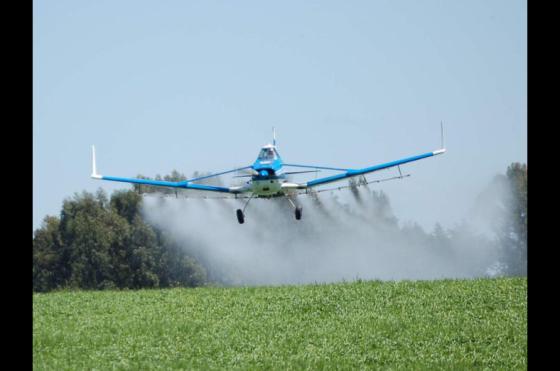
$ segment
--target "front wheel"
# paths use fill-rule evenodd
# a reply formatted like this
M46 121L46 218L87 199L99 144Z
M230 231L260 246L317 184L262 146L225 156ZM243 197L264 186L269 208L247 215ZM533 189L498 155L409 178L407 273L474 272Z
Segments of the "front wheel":
M241 209L237 209L236 214L237 212L237 217L239 224L243 224L244 222L244 215Z

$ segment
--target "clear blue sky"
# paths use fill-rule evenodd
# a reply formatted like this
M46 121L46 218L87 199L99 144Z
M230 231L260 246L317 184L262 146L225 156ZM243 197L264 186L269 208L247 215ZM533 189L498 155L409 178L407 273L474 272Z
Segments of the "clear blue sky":
M445 121L447 154L405 166L412 178L376 186L388 193L396 214L402 221L413 220L428 228L437 220L450 227L464 217L475 196L495 173L503 173L511 161L527 162L527 2L510 0L402 1L135 1L34 0L33 7L33 228L37 228L46 214L59 215L63 199L83 190L94 191L100 186L109 192L129 186L122 184L90 180L90 144L96 144L99 171L105 175L125 176L167 174L174 168L188 175L195 171L217 171L254 162L260 146L271 141L271 127L276 125L279 151L285 161L346 167L368 166L439 148L439 122Z

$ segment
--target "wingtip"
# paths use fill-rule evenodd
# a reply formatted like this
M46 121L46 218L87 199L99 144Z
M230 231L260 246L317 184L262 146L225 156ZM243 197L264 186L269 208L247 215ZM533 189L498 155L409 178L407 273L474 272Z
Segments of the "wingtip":
M102 176L97 173L96 160L95 151L95 147L96 146L92 145L92 169L91 178L98 179L102 179Z
M446 152L446 149L444 148L437 150L433 152L433 155L437 155L442 154Z

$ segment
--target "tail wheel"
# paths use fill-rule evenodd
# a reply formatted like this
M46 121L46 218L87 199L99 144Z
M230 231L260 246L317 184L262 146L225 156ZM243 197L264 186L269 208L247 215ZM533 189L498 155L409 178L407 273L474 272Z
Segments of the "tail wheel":
M302 216L302 207L296 207L295 212L295 216L296 220L300 220Z
M237 212L237 217L239 224L243 224L244 222L244 215L241 209L237 209L236 214Z

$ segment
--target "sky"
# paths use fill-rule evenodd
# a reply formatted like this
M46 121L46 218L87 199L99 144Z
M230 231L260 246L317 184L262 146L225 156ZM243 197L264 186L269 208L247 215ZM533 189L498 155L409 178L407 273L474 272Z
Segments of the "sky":
M271 142L271 127L276 127L278 150L285 162L351 168L365 167L438 149L440 145L440 122L444 121L446 154L402 166L409 178L372 186L387 193L396 216L403 222L413 221L430 230L436 222L450 228L465 218L476 196L495 174L503 173L512 162L527 162L527 6L525 1L472 0L438 1L141 1L34 0L33 5L33 229L39 228L45 215L59 215L63 200L77 192L131 188L127 184L91 180L91 144L96 145L98 173L124 177L165 175L175 169L189 176L196 171L220 171L252 164L262 145Z

